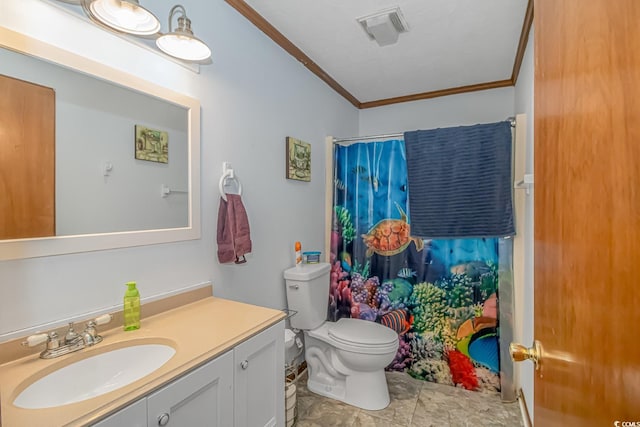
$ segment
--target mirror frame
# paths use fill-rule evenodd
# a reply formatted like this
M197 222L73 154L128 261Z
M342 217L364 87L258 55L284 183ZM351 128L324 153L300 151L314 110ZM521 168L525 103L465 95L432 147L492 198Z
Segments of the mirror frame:
M187 108L188 112L188 185L189 191L188 198L189 222L187 227L176 228L76 235L4 240L0 241L0 260L11 260L103 250L192 240L201 238L200 196L200 104L198 100L147 81L141 78L78 55L20 33L0 26L0 47L41 59L150 95Z

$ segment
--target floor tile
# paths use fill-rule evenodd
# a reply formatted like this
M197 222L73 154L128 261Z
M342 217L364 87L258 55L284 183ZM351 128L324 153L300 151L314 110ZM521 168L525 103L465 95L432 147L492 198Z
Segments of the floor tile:
M405 374L400 372L388 372L387 377L390 399L390 403L387 408L377 411L371 411L361 410L365 413L378 419L383 419L397 424L406 426L410 425L411 419L415 410L418 396L423 382L412 378Z
M304 411L299 414L299 419L298 426L312 427L319 426L349 427L354 425L354 422L359 409L335 400L320 396L315 397L302 397L302 400L309 399L314 399Z
M395 421L383 418L376 417L365 411L360 411L356 416L354 422L353 427L408 427L411 425L408 423L399 423Z
M398 372L386 372L391 401L388 407L379 411L363 410L310 392L306 387L306 374L300 377L297 382L298 422L297 426L304 427L379 427L518 427L522 426L520 410L517 402L505 404L501 402L499 394L475 392L456 387L417 380L404 373Z
M450 423L449 412L443 411L439 413L432 413L428 414L424 413L416 413L412 419L410 426L413 427L454 427L454 425Z

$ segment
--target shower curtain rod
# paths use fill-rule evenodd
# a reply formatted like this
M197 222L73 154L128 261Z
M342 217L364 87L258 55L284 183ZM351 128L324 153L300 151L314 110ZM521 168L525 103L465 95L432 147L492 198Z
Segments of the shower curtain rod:
M333 142L334 144L342 142L350 142L367 140L372 139L398 138L402 138L404 135L404 133L395 133L393 134L387 134L375 135L359 137L333 138ZM505 120L510 121L511 127L515 127L515 117L509 117Z

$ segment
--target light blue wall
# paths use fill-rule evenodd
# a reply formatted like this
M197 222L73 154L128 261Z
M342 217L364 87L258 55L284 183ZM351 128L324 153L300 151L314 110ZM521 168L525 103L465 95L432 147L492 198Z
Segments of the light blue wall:
M360 135L371 135L404 132L410 130L426 129L494 122L504 120L513 115L514 87L507 87L417 101L409 102L362 110L360 114Z
M206 66L197 74L129 43L88 23L81 21L40 0L4 0L0 5L0 25L61 45L65 48L199 99L202 111L202 239L179 243L0 262L0 335L55 321L120 304L126 281L137 280L142 296L154 295L211 280L216 295L277 308L286 306L282 271L291 266L294 241L300 240L306 249L322 249L324 238L324 151L326 135L357 134L358 111L223 1L208 2L189 0L183 2L197 35L213 49L213 64ZM248 262L241 266L217 264L215 235L219 196L217 188L223 161L230 161L243 185L243 197L251 225L253 253ZM308 183L285 180L285 136L296 137L312 144L312 181ZM164 26L170 9L175 2L157 0L145 4L157 14Z

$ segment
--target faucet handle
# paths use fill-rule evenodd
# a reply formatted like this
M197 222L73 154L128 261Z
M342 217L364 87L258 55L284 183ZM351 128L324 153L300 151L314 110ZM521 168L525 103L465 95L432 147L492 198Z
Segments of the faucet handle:
M94 321L96 325L101 325L109 323L112 319L112 315L108 313L103 315L102 315L93 320Z
M49 340L49 335L46 333L40 333L42 334L38 334L32 335L26 338L27 339L20 344L23 346L33 347L40 344L45 343Z
M104 314L88 322L85 329L83 333L83 337L87 345L91 346L98 343L102 341L102 337L98 334L96 328L98 325L102 325L108 323L112 320L112 314Z
M36 346L40 344L46 343L47 350L55 349L59 347L60 344L57 333L55 331L48 333L37 334L29 336L26 340L21 343L22 346L31 347Z

